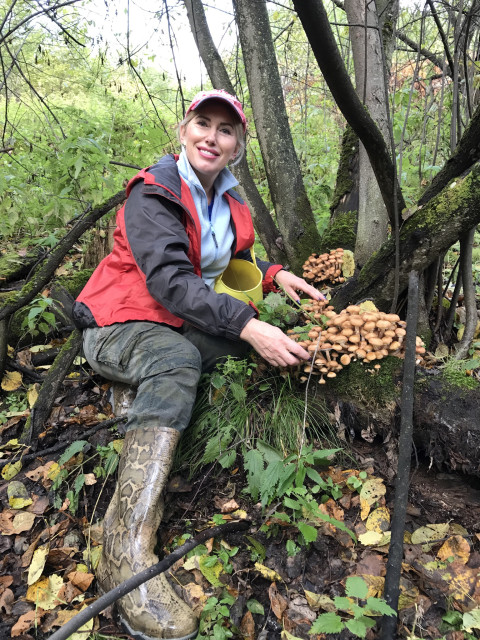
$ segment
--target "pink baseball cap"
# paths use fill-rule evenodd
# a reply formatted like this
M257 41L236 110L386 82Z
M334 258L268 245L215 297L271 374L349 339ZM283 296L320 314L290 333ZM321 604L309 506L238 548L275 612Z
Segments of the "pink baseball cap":
M202 104L208 100L214 99L223 101L227 103L232 107L239 117L242 123L244 133L246 132L247 124L245 115L240 102L236 97L221 89L212 89L214 90L202 91L196 94L186 112L186 116L193 110L197 109Z

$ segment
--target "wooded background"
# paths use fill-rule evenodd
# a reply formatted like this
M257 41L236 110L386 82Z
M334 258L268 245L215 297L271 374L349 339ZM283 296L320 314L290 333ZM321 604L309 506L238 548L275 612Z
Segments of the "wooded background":
M463 336L456 354L463 357L471 348L477 326L475 228L480 219L478 91L479 7L477 0L400 5L395 1L291 1L237 0L212 4L198 0L164 0L157 11L128 2L122 8L116 3L73 0L47 3L5 0L0 3L0 109L1 117L0 236L5 249L12 243L46 248L42 264L33 271L27 287L9 296L0 307L0 322L36 297L72 246L83 251L93 234L108 235L112 208L123 199L123 186L138 168L152 164L165 153L177 150L176 127L196 90L213 86L233 92L243 101L249 121L247 158L234 169L252 211L257 235L269 259L284 263L298 273L309 254L342 246L354 250L358 273L332 296L336 309L369 297L382 309L399 308L411 268L422 273L421 333L435 344L449 342L454 328L456 299L463 289L465 314ZM206 70L195 83L180 68L190 56L194 68L202 59ZM450 313L438 301L447 293L445 267L452 287ZM187 28L189 24L199 51L193 49ZM7 340L3 330L0 342L4 353Z

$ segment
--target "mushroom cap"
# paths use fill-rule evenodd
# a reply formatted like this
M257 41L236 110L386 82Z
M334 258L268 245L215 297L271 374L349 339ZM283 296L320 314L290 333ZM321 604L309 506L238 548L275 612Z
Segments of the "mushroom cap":
M340 359L341 364L347 366L349 363L350 365L351 358L349 355L345 354L343 354Z
M380 348L384 346L384 344L382 340L380 338L376 337L372 337L369 341L371 345L375 347L376 348Z
M390 328L391 323L387 320L381 319L376 322L376 326L380 329L386 330L386 329Z
M336 377L336 373L332 371L330 371L327 375L328 378L332 378Z
M349 321L353 326L358 327L363 326L364 322L363 318L360 316L354 315L352 316L351 316Z

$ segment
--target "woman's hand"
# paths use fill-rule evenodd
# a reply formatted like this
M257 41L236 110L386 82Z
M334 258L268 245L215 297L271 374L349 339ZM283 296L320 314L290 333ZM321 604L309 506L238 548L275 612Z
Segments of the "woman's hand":
M275 280L284 290L287 295L296 302L300 302L297 291L301 291L307 295L310 298L317 300L325 300L325 296L312 286L307 283L304 279L297 276L292 273L285 270L280 270L275 276Z
M286 366L295 365L310 358L309 353L286 335L277 327L271 325L265 322L252 318L245 326L240 334L240 338L248 342L266 361L275 366Z

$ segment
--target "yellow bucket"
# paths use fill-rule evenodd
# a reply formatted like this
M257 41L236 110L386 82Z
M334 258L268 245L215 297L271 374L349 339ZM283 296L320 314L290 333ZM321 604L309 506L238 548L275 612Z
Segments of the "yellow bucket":
M214 288L217 293L225 293L248 304L249 302L258 303L263 299L263 291L262 287L263 275L259 268L256 265L254 252L252 247L251 252L253 263L242 259L232 259L223 273L216 278Z

